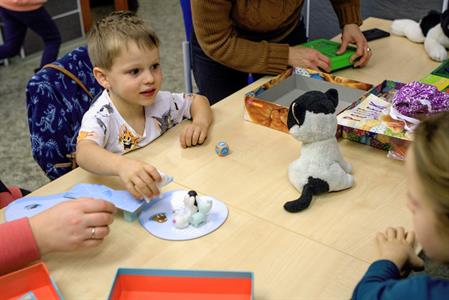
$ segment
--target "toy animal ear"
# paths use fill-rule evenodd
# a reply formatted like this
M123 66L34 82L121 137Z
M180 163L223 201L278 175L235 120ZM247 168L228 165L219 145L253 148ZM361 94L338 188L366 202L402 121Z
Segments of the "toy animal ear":
M332 88L325 92L326 95L329 100L331 100L335 108L338 106L338 92L337 90Z
M289 109L288 115L287 122L288 129L290 129L295 125L301 126L304 122L305 113L296 100L291 105Z
M444 33L448 38L449 36L449 9L447 9L441 16L441 26Z

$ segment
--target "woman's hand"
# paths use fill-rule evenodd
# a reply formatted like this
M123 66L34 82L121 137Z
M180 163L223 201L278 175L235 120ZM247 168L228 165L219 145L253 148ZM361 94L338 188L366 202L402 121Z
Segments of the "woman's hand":
M343 54L346 50L349 44L355 44L357 48L356 52L350 59L351 63L355 61L354 67L360 67L365 66L368 62L372 55L372 51L369 47L366 39L362 33L358 25L354 24L347 24L343 27L342 34L342 41L340 49L336 52L338 55Z
M71 200L63 202L29 219L30 225L41 255L55 251L68 251L92 247L100 244L110 231L109 226L113 221L116 210L115 206L111 203L103 200L86 198L82 198L75 200Z
M289 47L289 52L288 65L295 67L303 67L318 70L323 70L330 73L330 59L316 50L311 48L300 46L294 47Z

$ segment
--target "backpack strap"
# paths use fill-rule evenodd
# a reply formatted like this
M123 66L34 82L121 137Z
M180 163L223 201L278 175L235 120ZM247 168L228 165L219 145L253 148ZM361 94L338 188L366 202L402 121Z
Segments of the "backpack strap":
M59 71L64 74L68 77L76 82L84 91L89 97L93 101L94 97L80 80L80 79L68 70L63 67L59 65L53 64L47 64L42 68L51 68ZM67 154L66 157L68 158L69 162L65 163L58 163L54 164L55 169L56 168L69 168L74 169L77 167L76 160L76 152L72 152L74 153Z
M59 71L64 74L68 77L75 81L86 93L90 98L92 101L94 98L94 97L89 91L86 87L80 80L78 77L77 77L72 73L63 67L55 64L47 64L42 68L51 68Z

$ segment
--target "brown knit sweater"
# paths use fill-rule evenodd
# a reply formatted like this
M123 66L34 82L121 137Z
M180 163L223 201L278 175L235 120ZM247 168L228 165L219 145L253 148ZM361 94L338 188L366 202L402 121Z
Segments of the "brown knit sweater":
M285 37L296 27L299 20L299 16L304 0L191 0L193 26L199 43L204 52L212 59L231 68L246 72L272 74L280 73L287 68L289 45L277 43ZM359 25L362 23L360 13L360 0L330 0L338 17L341 26L354 23Z

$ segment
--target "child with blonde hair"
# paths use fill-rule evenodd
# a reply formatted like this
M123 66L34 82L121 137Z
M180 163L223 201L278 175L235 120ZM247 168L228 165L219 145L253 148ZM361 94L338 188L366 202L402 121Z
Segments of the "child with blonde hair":
M162 75L159 52L159 40L156 34L139 18L133 12L115 12L96 23L88 38L88 52L93 65L94 76L104 90L84 115L78 138L76 158L79 165L86 170L102 175L118 175L128 190L137 198L145 196L150 198L160 193L157 184L161 179L159 172L150 164L121 155L125 152L145 146L185 118L193 120L183 128L180 138L182 148L200 145L205 141L213 117L207 98L194 94L173 93L160 90L162 82Z
M376 239L380 255L378 260L372 263L367 272L354 290L352 300L361 299L449 299L449 280L433 278L426 275L419 275L401 279L401 274L411 269L421 269L424 263L414 252L415 238L421 245L427 256L433 260L442 263L449 263L449 120L449 111L427 119L420 124L415 131L415 137L413 145L409 149L406 160L406 172L408 184L407 199L407 205L412 214L414 231L406 231L401 227L395 228L389 227L383 232L378 233Z

